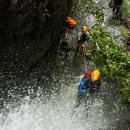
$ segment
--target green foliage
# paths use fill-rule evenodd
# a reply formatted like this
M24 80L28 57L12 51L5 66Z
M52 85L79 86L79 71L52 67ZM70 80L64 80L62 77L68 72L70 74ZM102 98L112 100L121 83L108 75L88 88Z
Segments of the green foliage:
M126 87L122 89L121 90L124 101L126 101L130 102L130 87Z
M113 37L104 30L105 29L99 26L100 25L96 25L91 28L90 37L90 43L89 55L95 64L96 66L101 68L101 72L105 75L106 75L105 77L109 78L114 82L120 87L123 88L121 92L122 92L123 98L128 101L130 98L130 60L130 56L127 55L129 54L125 52L123 44L119 43L117 43ZM99 49L97 49L96 44L97 43L99 47Z
M128 16L130 13L130 1L128 0L123 0L122 10L123 16L123 18L129 17Z
M130 33L130 30L124 27L123 26L120 30L120 31L123 37L124 36L125 38L129 37Z
M94 12L94 15L95 21L99 22L103 21L103 14L102 10L98 9L98 10Z

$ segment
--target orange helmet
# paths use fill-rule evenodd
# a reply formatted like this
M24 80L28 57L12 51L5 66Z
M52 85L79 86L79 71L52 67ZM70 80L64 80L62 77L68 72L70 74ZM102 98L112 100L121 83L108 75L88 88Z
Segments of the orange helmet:
M75 27L77 24L76 20L75 20L68 16L66 20L66 21L70 26Z
M84 25L83 27L82 25L82 32L87 32L88 30L88 26Z
M91 79L92 81L96 81L99 80L100 76L101 76L100 71L95 69L95 71L94 69L91 75Z

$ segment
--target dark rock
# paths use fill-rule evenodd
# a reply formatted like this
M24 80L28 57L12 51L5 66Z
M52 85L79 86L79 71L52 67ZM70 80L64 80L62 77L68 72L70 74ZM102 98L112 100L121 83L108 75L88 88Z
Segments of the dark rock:
M130 51L130 34L126 39L125 42L127 52L128 51Z
M23 70L25 71L32 66L39 60L40 61L43 56L47 51L51 52L51 51L53 47L53 50L58 46L60 39L63 33L65 32L64 19L70 12L70 10L72 6L72 2L68 0L54 0L56 1L48 0L1 0L0 3L0 31L1 29L0 38L0 52L1 50L0 59L2 69L0 70L5 71L9 70L14 71L19 71Z
M129 30L130 30L130 16L128 16L125 21L126 21L126 25Z

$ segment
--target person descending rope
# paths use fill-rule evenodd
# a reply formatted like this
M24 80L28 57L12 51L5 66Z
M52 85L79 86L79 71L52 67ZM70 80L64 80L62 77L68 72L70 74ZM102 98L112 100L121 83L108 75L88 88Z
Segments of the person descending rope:
M72 18L68 16L66 19L66 23L69 29L74 29L76 27L77 23L77 21Z
M81 47L83 47L84 48L89 46L89 30L87 25L83 25L85 26L82 26L82 31L78 33L77 41L76 46L76 54L78 54Z
M87 91L91 93L94 93L99 91L99 88L101 84L100 79L100 75L101 75L99 70L96 70L95 68L95 70L88 72L84 75L80 83L79 88L79 92L82 96L86 96L87 95Z
M113 16L115 17L119 15L121 10L121 7L123 3L123 0L111 0L109 4L111 8L112 6L113 10Z
M85 74L84 75L81 81L80 82L78 89L78 93L76 102L76 106L74 107L78 107L80 105L81 101L82 98L83 100L85 96L86 97L88 94L89 93L91 94L99 92L99 91L101 84L100 77L101 75L99 70L95 69L95 70L88 72Z

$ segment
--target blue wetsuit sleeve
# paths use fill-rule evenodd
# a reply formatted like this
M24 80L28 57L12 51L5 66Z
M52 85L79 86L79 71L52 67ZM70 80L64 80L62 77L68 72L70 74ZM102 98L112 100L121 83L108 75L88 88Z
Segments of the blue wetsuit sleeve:
M84 91L87 86L85 85L87 85L87 81L86 78L83 78L80 83L79 88L79 92L84 96L88 95L86 93L86 91Z

